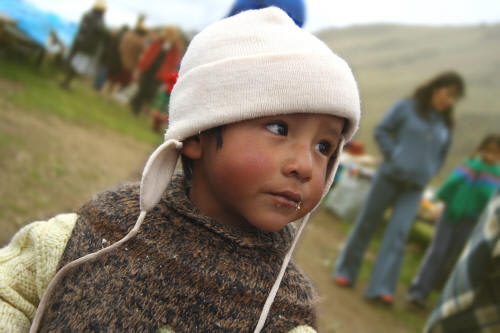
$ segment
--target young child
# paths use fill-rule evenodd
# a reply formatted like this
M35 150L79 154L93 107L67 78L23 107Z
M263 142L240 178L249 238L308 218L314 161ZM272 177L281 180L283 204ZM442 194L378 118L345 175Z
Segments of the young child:
M140 185L128 185L98 195L75 214L60 215L46 222L38 222L24 227L0 253L0 330L25 331L31 326L31 332L61 331L198 332L315 332L314 294L310 282L290 260L295 245L310 215L330 186L338 164L338 153L358 129L360 104L357 86L349 66L318 39L295 25L281 9L268 9L248 11L215 23L205 29L193 39L182 61L177 82L170 98L170 120L164 143L151 155L145 167ZM172 176L181 154L184 173ZM293 226L292 221L298 221L298 231Z
M409 289L408 300L418 307L424 307L429 294L436 284L440 276L450 271L475 225L479 216L488 202L500 185L500 167L498 163L500 159L500 135L492 134L485 137L480 144L474 157L467 159L455 169L436 194L436 198L445 203L445 209L437 225L435 234L421 266Z

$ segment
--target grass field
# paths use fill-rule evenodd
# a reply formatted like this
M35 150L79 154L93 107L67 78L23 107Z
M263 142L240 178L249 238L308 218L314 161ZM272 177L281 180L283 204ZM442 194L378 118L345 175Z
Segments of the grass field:
M102 97L94 92L87 81L76 81L72 92L68 92L57 87L62 74L49 66L35 69L25 63L0 60L0 184L0 220L4 225L4 232L0 234L0 244L4 244L17 229L29 221L46 218L57 213L75 210L96 192L125 180L137 180L146 157L161 140L160 136L151 132L149 121L144 117L135 118L128 109Z

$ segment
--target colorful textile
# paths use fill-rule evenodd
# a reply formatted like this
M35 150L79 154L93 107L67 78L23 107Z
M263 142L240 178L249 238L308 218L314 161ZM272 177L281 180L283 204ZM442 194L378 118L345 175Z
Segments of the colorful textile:
M500 194L498 191L482 215L479 223L472 234L460 259L447 282L440 300L431 315L424 330L425 333L492 332L500 332Z
M177 73L178 68L181 58L181 44L177 42L170 44L165 44L161 39L157 39L150 44L145 50L140 59L137 65L138 69L142 72L146 72L157 61L157 57L163 57L163 59L159 59L158 69L155 69L155 78L165 82L165 77L169 79L169 75L173 73Z
M170 93L162 89L156 93L156 95L151 105L152 109L164 114L168 114L168 105L170 97Z
M477 218L481 213L495 191L500 188L500 166L486 164L478 157L473 159L467 159L455 169L438 191L436 197L446 203L446 208L444 214L444 218L452 223L457 223L465 218Z

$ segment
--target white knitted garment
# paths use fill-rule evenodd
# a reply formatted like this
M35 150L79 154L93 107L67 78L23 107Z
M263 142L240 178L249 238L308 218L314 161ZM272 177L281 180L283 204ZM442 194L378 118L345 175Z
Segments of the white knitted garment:
M39 301L50 281L56 272L57 267L77 218L77 214L61 214L47 221L34 222L20 229L5 248L0 249L0 332L26 332L29 328Z

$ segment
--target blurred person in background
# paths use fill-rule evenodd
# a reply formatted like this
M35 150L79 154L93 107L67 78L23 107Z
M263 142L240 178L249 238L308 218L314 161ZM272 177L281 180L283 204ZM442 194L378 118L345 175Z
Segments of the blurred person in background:
M123 67L121 60L120 49L120 44L123 37L129 29L128 25L124 25L119 30L110 32L101 60L101 64L104 69L104 81L102 84L96 83L95 88L100 90L102 94L113 96L122 85Z
M440 299L430 316L423 333L496 332L500 332L500 201L500 192L497 192L491 200L481 216L478 224L474 229L457 264L447 281Z
M96 64L96 54L102 42L106 35L106 30L104 22L104 15L107 7L105 0L97 0L90 11L85 14L81 20L78 32L73 43L68 59L68 63L66 75L64 80L61 84L61 87L69 90L71 82L77 74L88 74Z
M170 81L171 74L176 73L180 62L184 46L181 36L182 35L178 26L168 26L161 30L157 37L153 39L142 55L138 63L136 73L134 79L138 81L139 88L137 92L130 102L134 114L138 115L141 111L144 105L152 101L160 86L165 80Z
M305 17L305 7L304 0L236 0L227 16L232 16L241 12L245 10L267 8L265 7L274 6L280 8L286 12L300 28L304 25Z
M404 253L407 236L412 226L420 203L423 190L429 181L441 168L447 155L451 142L453 123L453 108L458 99L464 95L465 88L463 79L456 72L444 72L416 89L412 97L400 100L390 109L375 129L375 139L383 155L384 159L377 170L363 206L349 235L346 243L336 263L334 274L334 279L337 284L343 286L351 286L355 284L364 255L374 232L381 223L387 208L392 207L392 212L386 228L365 296L370 299L389 305L394 302L394 294Z
M473 156L464 160L452 173L437 192L436 199L445 202L445 209L438 222L432 242L427 251L422 264L409 289L407 300L418 307L425 307L426 300L429 294L439 280L450 272L478 220L479 216L496 190L500 189L500 167L498 163L500 159L500 135L491 134L484 137Z
M119 47L120 59L122 66L121 72L114 77L115 81L121 84L122 88L126 86L131 82L133 74L137 67L140 58L146 46L147 30L144 23L144 16L140 15L134 29L125 32L119 43Z
M153 131L157 133L162 133L164 129L168 126L168 106L170 99L170 95L177 80L178 76L178 72L172 72L170 73L166 73L161 77L162 83L163 81L162 87L157 93L153 101L151 106L152 126Z
M103 49L99 61L99 70L94 82L94 88L102 92L106 90L112 91L112 85L110 79L121 72L122 66L119 51L119 44L125 32L129 30L128 26L124 25L118 30L114 29L109 31L103 44ZM104 87L107 82L110 83L106 89Z

